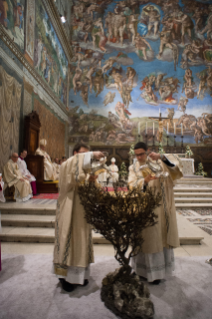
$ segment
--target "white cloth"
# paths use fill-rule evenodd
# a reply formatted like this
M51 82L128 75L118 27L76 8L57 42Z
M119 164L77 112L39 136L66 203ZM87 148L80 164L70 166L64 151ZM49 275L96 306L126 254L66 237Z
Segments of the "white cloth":
M3 191L4 187L4 186L3 177L0 183L2 190L0 192L0 202L5 202L6 201L4 195ZM1 174L0 174L1 177L3 175Z
M57 275L56 274L57 278L63 278L68 282L74 284L78 284L83 285L85 279L89 279L90 275L90 264L89 266L85 268L83 267L73 267L75 266L68 267L67 274L67 276ZM52 272L54 273L54 266L53 264Z
M171 275L173 270L174 270L174 253L172 248L164 248L162 252L150 254L145 254L141 252L136 256L131 258L131 265L136 274L143 277L147 278L148 282L152 282L156 280L164 279L166 275Z
M117 165L113 164L112 164L108 167L111 173L110 180L109 178L109 183L114 183L118 181L119 180L119 176L118 172L119 170Z
M27 168L27 164L26 164L25 160L24 160L19 157L17 163L17 164L19 168L19 169L24 177L30 176L29 180L30 182L35 181L36 181L36 178L31 174Z

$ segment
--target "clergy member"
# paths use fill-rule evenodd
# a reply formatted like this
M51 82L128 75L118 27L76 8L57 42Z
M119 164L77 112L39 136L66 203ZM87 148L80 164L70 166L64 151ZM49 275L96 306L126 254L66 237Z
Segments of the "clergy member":
M130 187L134 187L141 186L141 191L145 191L146 187L151 187L162 193L162 198L161 205L155 209L155 213L158 217L157 224L144 230L142 235L144 240L141 251L138 255L132 258L132 267L137 275L145 278L154 284L159 284L161 279L165 279L165 274L171 274L174 269L174 257L173 248L179 247L179 241L176 217L175 203L173 189L173 181L183 176L177 165L175 165L168 160L168 155L166 156L152 152L149 156L152 160L157 160L163 168L163 171L169 173L168 178L157 178L151 175L147 175L144 179L142 172L139 168L146 163L147 155L147 147L145 143L139 142L134 147L135 156L137 160L129 168L129 172L128 183Z
M27 165L24 159L26 158L27 154L27 150L23 150L20 155L17 162L19 169L24 177L29 180L30 184L31 184L33 195L36 195L37 193L36 182L36 178L31 174L27 168Z
M60 159L56 158L55 157L53 165L55 166L56 173L57 173L59 177L60 168L59 161L59 160Z
M119 171L117 164L116 166L115 164L116 160L113 156L113 158L111 158L111 166L110 164L109 169L111 173L109 181L109 183L113 183L118 182L119 178L118 170Z
M15 188L15 198L17 202L24 202L28 200L32 197L32 189L30 183L27 178L24 177L18 167L17 163L18 159L18 155L17 153L13 153L10 160L7 163L4 167L4 179L7 184L9 187L14 186Z
M50 157L45 150L46 148L47 142L45 139L41 139L39 145L40 143L40 147L36 150L35 155L39 155L44 157L44 180L48 181L51 180L58 180L58 176L59 177L53 164Z
M93 257L93 249L91 227L86 221L84 217L84 209L80 202L80 200L77 189L78 185L85 181L89 177L89 182L94 182L97 177L90 176L86 175L89 170L92 157L97 160L105 156L100 151L89 152L89 147L82 143L75 145L73 152L73 156L71 157L61 165L59 180L59 195L56 212L55 233L54 260L54 272L59 278L64 290L69 292L79 285L86 285L88 282L90 267L90 263L94 262Z
M1 172L0 175L0 202L5 202L5 199L3 191L4 189L4 183Z

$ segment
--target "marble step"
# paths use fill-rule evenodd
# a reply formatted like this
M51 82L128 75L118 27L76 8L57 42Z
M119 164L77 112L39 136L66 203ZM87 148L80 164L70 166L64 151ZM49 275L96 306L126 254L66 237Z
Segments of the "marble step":
M195 197L208 198L212 198L212 192L205 192L207 193L203 192L205 193L201 192L203 193L195 192L174 192L174 194L175 198L182 197Z
M5 242L22 242L54 243L54 237L55 233L54 228L40 227L22 227L2 226L2 232L0 235L0 241ZM181 215L177 214L177 219L180 242L181 245L199 245L204 238L204 231L195 225L194 225ZM95 233L93 230L93 243L98 244L110 244L101 234Z
M177 202L179 203L175 203L175 207L178 208L185 209L200 208L204 209L205 208L212 208L212 203L193 203Z
M1 216L1 222L2 226L6 226L23 227L43 227L54 228L55 226L55 216L53 215L36 215L16 214L4 214L4 212Z
M183 203L207 203L205 204L210 203L212 203L212 197L208 198L197 197L193 198L195 197L188 198L182 197L175 197L175 203L180 203L178 202Z
M208 188L204 187L205 188L201 187L202 188L194 187L174 187L174 193L184 192L191 193L212 193L212 188L206 187Z

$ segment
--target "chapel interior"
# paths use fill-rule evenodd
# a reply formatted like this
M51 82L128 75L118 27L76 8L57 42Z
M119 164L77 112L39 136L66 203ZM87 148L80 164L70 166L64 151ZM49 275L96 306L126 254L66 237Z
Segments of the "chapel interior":
M6 203L0 202L0 237L3 273L5 265L10 268L9 258L14 258L13 268L8 276L9 286L17 290L15 273L24 273L24 259L30 258L26 267L33 267L33 262L44 257L51 262L55 236L55 213L59 191L58 180L45 180L44 157L35 155L41 140L46 141L45 150L53 161L71 158L75 143L87 143L92 151L102 151L107 158L107 166L114 164L118 167L115 181L122 179L127 184L126 172L135 159L132 150L134 145L140 141L147 144L149 152L159 152L173 155L173 159L180 163L183 177L175 183L174 191L180 246L175 249L175 257L179 259L177 271L193 271L204 284L194 291L195 281L191 287L191 298L205 301L205 318L210 318L212 311L211 304L211 265L198 268L200 263L212 258L212 1L202 0L8 0L0 0L0 174L14 152L20 155L23 150L27 151L26 163L28 169L36 178L37 194L25 203L14 200L15 187L8 187L5 191ZM114 248L103 236L93 231L94 254L102 267L114 257ZM157 319L174 318L175 307L168 298L164 300L166 313L162 311L162 305L156 304L162 315ZM198 309L192 309L193 317L179 307L176 311L179 319L198 318ZM92 314L73 312L72 318L101 318L101 308L97 308L96 317ZM85 294L78 292L72 297L79 301L99 289L94 285ZM71 313L68 305L61 302L61 319ZM40 307L39 318L54 318L53 314ZM113 187L113 180L103 176L100 182L104 186ZM43 260L40 272L51 272ZM4 303L1 318L15 318L5 316L8 305ZM23 309L17 306L21 318L26 318ZM178 293L190 288L188 281ZM188 298L189 293L185 295L191 308L193 302ZM53 307L60 308L60 298ZM210 296L203 295L204 285L207 292ZM153 294L160 298L159 289ZM210 273L210 279L203 272ZM45 290L46 281L41 284ZM36 272L34 280L40 276ZM118 318L113 314L110 318Z

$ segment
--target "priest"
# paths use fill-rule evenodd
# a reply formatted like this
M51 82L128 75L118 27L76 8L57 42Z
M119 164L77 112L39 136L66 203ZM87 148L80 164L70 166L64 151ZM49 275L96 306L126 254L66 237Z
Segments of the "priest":
M58 175L59 176L60 169L59 160L60 159L56 158L54 160L53 166L54 165L56 172Z
M58 180L59 177L57 173L56 174L56 169L53 164L50 157L45 150L46 148L47 143L46 139L41 139L39 145L41 146L36 150L35 155L39 155L44 157L44 180L48 181L53 180Z
M24 149L21 153L19 157L17 162L19 169L24 177L29 180L30 183L32 188L33 195L35 195L37 194L36 179L29 171L27 168L27 165L24 159L26 158L27 154L27 150Z
M109 180L109 183L114 183L118 182L119 178L118 170L119 171L117 164L116 166L115 164L116 160L113 156L113 158L111 158L111 165L109 166L110 174L111 172L110 176L111 176Z
M158 217L157 224L144 230L142 234L144 241L141 251L138 255L132 258L132 268L134 269L135 273L153 284L159 284L162 279L164 279L166 274L171 274L174 269L174 257L173 248L179 247L179 241L176 217L175 203L173 190L174 180L181 178L183 175L176 163L175 164L169 160L169 156L161 155L153 152L148 156L153 160L157 160L163 168L163 172L169 173L168 177L164 178L163 177L157 178L152 174L145 174L140 168L140 166L145 165L147 157L147 147L145 143L139 142L134 146L134 150L136 161L129 168L129 172L128 183L130 187L139 187L144 193L147 187L153 188L162 193L162 198L161 205L155 209L155 213Z
M97 176L93 177L88 175L92 158L98 160L105 155L99 151L89 152L89 146L79 142L73 149L73 156L71 157L63 163L60 169L59 186L59 195L56 212L54 257L53 262L54 268L53 272L56 274L60 281L64 290L70 292L80 285L84 285L88 284L89 273L90 269L90 263L94 263L93 254L91 227L86 221L84 217L84 209L80 202L80 199L78 193L78 185L87 182L94 182Z
M25 177L22 174L18 167L17 163L18 159L18 155L17 153L13 153L10 160L8 161L4 167L4 178L5 182L9 187L14 186L15 188L15 198L17 202L24 202L28 200L32 197L32 189L29 180Z

